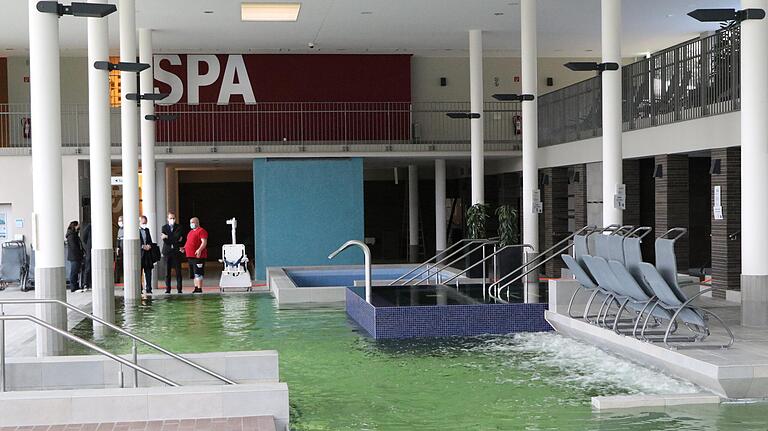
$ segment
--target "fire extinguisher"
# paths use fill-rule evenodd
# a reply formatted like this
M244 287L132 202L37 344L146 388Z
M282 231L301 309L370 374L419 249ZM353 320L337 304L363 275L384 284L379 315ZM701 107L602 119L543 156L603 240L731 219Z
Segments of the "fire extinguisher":
M520 115L516 115L513 117L514 133L516 135L520 135L522 132L522 118Z
M23 138L28 139L32 138L31 137L31 119L29 118L23 118L21 119L22 127L22 132Z

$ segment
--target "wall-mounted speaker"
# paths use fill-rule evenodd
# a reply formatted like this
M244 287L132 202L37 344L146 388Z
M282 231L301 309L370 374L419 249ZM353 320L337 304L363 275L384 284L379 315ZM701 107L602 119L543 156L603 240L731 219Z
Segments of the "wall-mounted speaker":
M447 78L445 77L440 77L440 86L443 87L447 86Z
M548 87L554 86L554 81L552 77L547 77L546 80L546 86L550 86Z
M656 178L663 178L663 167L661 164L657 164L655 167L653 177Z
M721 159L712 159L711 162L710 170L709 171L710 175L717 175L721 174Z
M549 175L545 174L540 174L539 177L539 184L540 186L549 185L550 180Z

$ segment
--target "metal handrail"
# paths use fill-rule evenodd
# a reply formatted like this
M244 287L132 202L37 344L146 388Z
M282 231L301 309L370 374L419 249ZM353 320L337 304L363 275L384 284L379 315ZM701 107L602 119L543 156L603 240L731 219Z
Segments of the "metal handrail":
M576 236L587 230L594 230L598 228L593 225L587 225L563 239L546 250L545 250L534 257L529 261L524 263L519 267L504 276L492 284L488 288L490 289L494 287L504 281L509 277L518 271L522 271L526 267L534 263L538 259L545 255L559 246L563 243L569 241ZM526 275L532 271L530 271L525 274ZM540 265L536 267L537 269Z
M181 385L137 364L135 364L117 355L111 353L90 342L84 340L68 332L58 328L34 316L28 315L4 315L0 314L0 321L17 321L26 320L46 328L60 335L97 352L117 362L145 375L168 385L176 387ZM5 389L5 368L0 371L2 372L3 390Z
M433 259L437 259L441 255L455 247L460 244L464 242L473 241L478 241L473 239L463 239L458 241L445 249L441 252L431 257L422 263L416 266L409 271L399 277L388 284L389 286L393 285L404 278L416 271L423 266L429 264ZM435 262L436 266L439 262Z
M407 284L426 273L428 279L430 278L429 273L430 271L462 251L473 244L481 243L485 244L489 241L493 241L497 240L497 237L489 239L465 239L458 242L456 244L463 242L467 242L464 246L460 247L456 250L428 267L419 273L400 284L403 285ZM448 267L466 255L462 255L461 257L445 265L443 265ZM419 282L424 281L423 277Z
M4 299L0 301L0 305L9 304L59 304L69 309L122 334L127 336L132 339L148 346L164 354L184 363L225 383L235 385L237 383L217 373L149 341L135 335L127 331L120 327L82 310L64 301L53 299Z
M487 256L475 263L465 269L452 277L444 281L443 283L447 284L478 265L485 262L489 259L495 256L501 252L506 249L513 248L528 248L533 249L533 246L529 244L515 244L513 245L507 245L502 247L498 249L493 253Z
M512 284L517 281L521 279L545 264L549 261L555 258L560 256L560 254L573 246L573 242L565 246L558 251L540 262L522 274L521 274L500 287L496 288L496 296L500 296L500 295L504 288L508 288ZM493 285L489 286L489 290L495 285L499 283L501 280Z
M480 240L481 244L478 246L471 249L470 251L466 252L460 256L445 265L450 267L450 266L473 253L478 250L485 247L486 245L495 244L499 241L497 240ZM429 278L423 278L414 284L417 285L429 280ZM418 276L414 276L409 280L404 283L409 283Z

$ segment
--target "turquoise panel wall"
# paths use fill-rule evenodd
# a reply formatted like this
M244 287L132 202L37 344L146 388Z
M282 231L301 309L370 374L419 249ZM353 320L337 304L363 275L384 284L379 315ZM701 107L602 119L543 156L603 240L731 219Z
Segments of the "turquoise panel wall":
M272 266L363 264L363 256L359 249L348 249L331 261L327 260L328 255L344 242L351 239L364 240L363 163L361 158L335 159L316 159L258 159L253 161L256 279L265 280L265 267Z

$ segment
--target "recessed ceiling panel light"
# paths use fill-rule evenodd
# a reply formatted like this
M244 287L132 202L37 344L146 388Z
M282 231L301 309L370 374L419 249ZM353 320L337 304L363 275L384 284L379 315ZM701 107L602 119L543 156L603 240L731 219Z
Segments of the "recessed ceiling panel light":
M502 12L496 12L492 15L499 16L504 15L504 13Z
M202 12L205 14L212 14L215 12L212 10L206 10Z
M242 21L270 21L274 22L297 21L301 3L241 3L241 17Z

